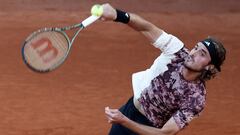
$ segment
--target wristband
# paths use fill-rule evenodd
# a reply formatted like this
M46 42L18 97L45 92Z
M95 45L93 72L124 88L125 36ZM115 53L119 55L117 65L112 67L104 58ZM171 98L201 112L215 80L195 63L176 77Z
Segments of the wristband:
M114 21L117 22L119 22L127 24L130 20L130 15L126 12L122 11L118 9L116 9L117 17Z

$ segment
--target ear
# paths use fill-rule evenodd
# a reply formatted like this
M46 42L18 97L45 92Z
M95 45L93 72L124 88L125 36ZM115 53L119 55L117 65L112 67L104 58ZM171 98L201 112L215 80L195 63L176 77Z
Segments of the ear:
M204 69L207 70L211 70L215 68L216 67L212 64L207 65Z

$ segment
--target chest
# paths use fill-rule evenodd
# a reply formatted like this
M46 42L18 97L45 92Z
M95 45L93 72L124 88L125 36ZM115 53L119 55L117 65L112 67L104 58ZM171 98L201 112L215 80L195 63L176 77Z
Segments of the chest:
M164 103L167 106L171 109L178 108L187 98L193 94L194 94L196 85L188 82L184 80L182 74L181 76L180 68L177 66L173 67L169 67L169 69L161 75L155 78L155 82L157 82L153 85L158 85L159 87L160 88L155 91L159 91L155 93Z

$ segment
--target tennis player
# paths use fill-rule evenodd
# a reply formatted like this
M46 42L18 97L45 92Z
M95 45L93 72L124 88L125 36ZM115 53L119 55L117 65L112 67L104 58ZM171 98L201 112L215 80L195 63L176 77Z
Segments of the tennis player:
M153 46L161 50L161 54L156 58L150 68L144 71L139 72L132 74L132 84L134 96L129 99L128 102L119 109L105 108L105 113L108 120L112 125L109 135L172 135L177 133L187 126L191 120L199 116L204 108L206 97L206 93L205 82L214 77L217 73L221 71L221 66L225 58L226 51L221 42L211 37L210 37L198 42L192 50L188 51L183 42L173 35L169 34L146 20L135 14L119 10L114 8L108 4L103 4L103 12L102 19L107 20L124 23L141 33L153 44Z

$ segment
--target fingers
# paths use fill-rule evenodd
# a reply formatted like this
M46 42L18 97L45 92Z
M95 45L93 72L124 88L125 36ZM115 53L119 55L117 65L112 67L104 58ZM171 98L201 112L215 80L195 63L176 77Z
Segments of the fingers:
M107 122L112 124L113 122L112 116L113 117L111 112L109 108L110 107L105 107L105 114L108 120L109 121Z
M116 109L111 109L108 107L105 108L105 113L108 117L112 118L116 115L118 110Z
M106 19L102 17L101 16L100 20L105 21Z
M113 113L119 112L119 110L117 109L110 109L109 107L105 107L105 111Z
M101 20L107 21L108 20L115 20L117 16L116 14L116 10L109 4L107 3L102 5L103 9L103 13L101 17Z
M109 123L118 123L122 121L121 118L122 120L122 113L117 109L110 109L109 107L105 107L105 114L107 118Z

